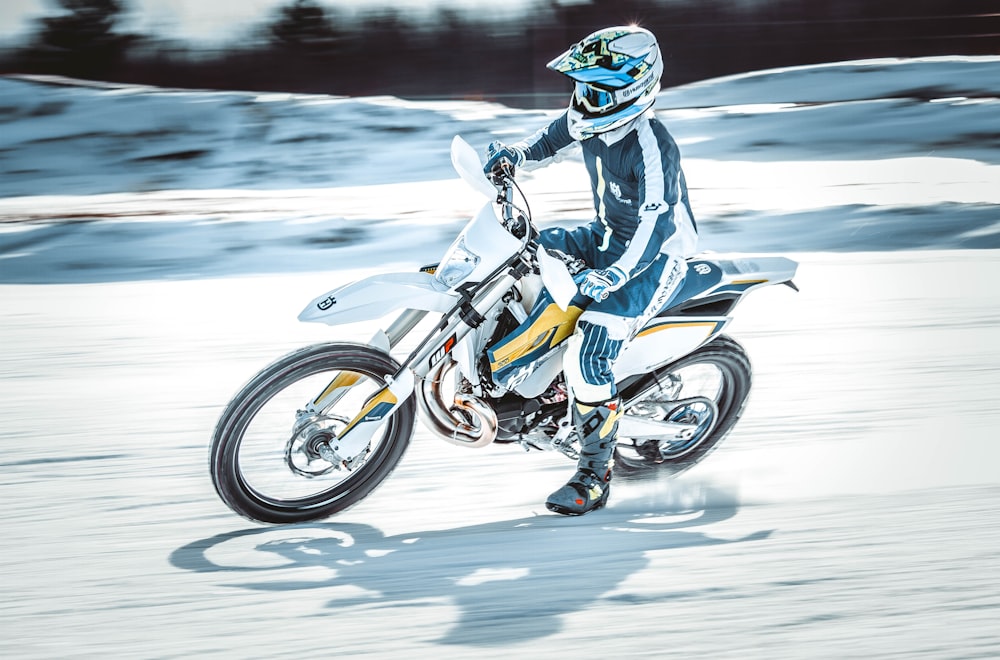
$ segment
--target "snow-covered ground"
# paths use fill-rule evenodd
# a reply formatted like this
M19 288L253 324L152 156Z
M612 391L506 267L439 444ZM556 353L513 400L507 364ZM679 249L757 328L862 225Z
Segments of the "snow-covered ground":
M480 200L454 179L446 158L450 137L459 132L474 144L525 136L554 114L476 103L437 103L87 87L0 78L0 439L1 443L0 654L6 657L466 657L983 658L1000 656L1000 405L1000 57L854 63L765 72L665 90L657 110L682 145L705 250L783 253L800 261L799 294L783 287L758 292L739 309L731 330L755 360L755 390L741 424L705 464L669 483L618 484L609 509L576 520L550 515L541 502L572 470L564 457L497 447L462 451L419 431L401 467L368 501L324 523L280 528L252 525L230 513L213 493L206 466L208 436L224 403L253 372L288 349L332 336L330 329L296 323L297 311L319 292L378 268L410 268L434 259ZM524 177L536 219L565 224L588 216L589 200L581 165L572 159ZM364 339L371 328L358 327L347 338Z

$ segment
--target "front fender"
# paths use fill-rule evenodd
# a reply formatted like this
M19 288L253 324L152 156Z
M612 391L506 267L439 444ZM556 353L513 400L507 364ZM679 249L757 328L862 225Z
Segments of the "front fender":
M315 299L299 314L298 319L304 322L321 322L334 325L378 319L395 311L406 309L413 309L444 313L451 309L459 300L458 295L450 291L430 274L421 272L379 274L337 288Z

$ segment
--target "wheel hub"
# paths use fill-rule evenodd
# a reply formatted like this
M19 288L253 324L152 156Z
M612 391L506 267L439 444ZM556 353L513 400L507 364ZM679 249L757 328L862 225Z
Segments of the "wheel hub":
M675 458L692 450L713 429L718 413L717 405L712 399L705 397L694 397L670 403L672 407L668 409L664 406L657 406L659 415L665 421L689 425L689 428L682 430L672 437L656 439L636 443L635 450L645 459L658 463Z
M303 444L301 451L311 460L315 460L322 459L324 454L329 448L329 442L336 437L332 432L326 431L319 431L308 438Z
M299 417L286 445L285 454L286 465L294 473L300 476L311 478L323 475L340 468L341 462L330 447L330 442L337 438L336 429L347 423L347 419L336 416L311 415Z
M660 440L660 453L665 454L673 454L681 450L687 450L695 444L713 428L718 412L717 406L714 400L706 397L695 397L685 401L667 415L667 421L689 424L694 426L679 433L677 438Z

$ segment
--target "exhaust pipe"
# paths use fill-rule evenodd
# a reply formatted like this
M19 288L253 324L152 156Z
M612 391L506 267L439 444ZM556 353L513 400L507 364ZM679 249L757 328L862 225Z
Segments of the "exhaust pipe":
M441 364L429 373L423 380L418 390L417 401L424 415L424 419L430 430L447 442L460 446L473 448L484 447L496 440L498 424L495 411L485 402L471 394L457 393L450 407L443 401L441 393L441 384L445 375L455 364L453 360L443 360ZM456 412L462 415L462 420L454 416Z

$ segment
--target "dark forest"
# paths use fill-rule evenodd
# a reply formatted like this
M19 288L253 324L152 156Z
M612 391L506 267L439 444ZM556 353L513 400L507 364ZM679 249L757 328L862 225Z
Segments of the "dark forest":
M120 28L129 6L125 0L59 0L53 15L40 19L23 45L0 49L0 73L60 75L93 80L184 88L280 91L358 96L392 95L415 99L448 98L488 99L516 106L556 107L564 101L567 81L545 69L545 63L592 30L611 25L637 23L656 33L665 59L664 85L669 86L730 74L776 67L881 57L1000 54L1000 0L776 0L752 2L713 0L670 1L602 0L567 5L542 1L523 13L503 19L487 19L470 12L440 10L421 22L390 8L347 16L312 0L293 0L263 19L254 32L211 51L149 35L127 33Z

